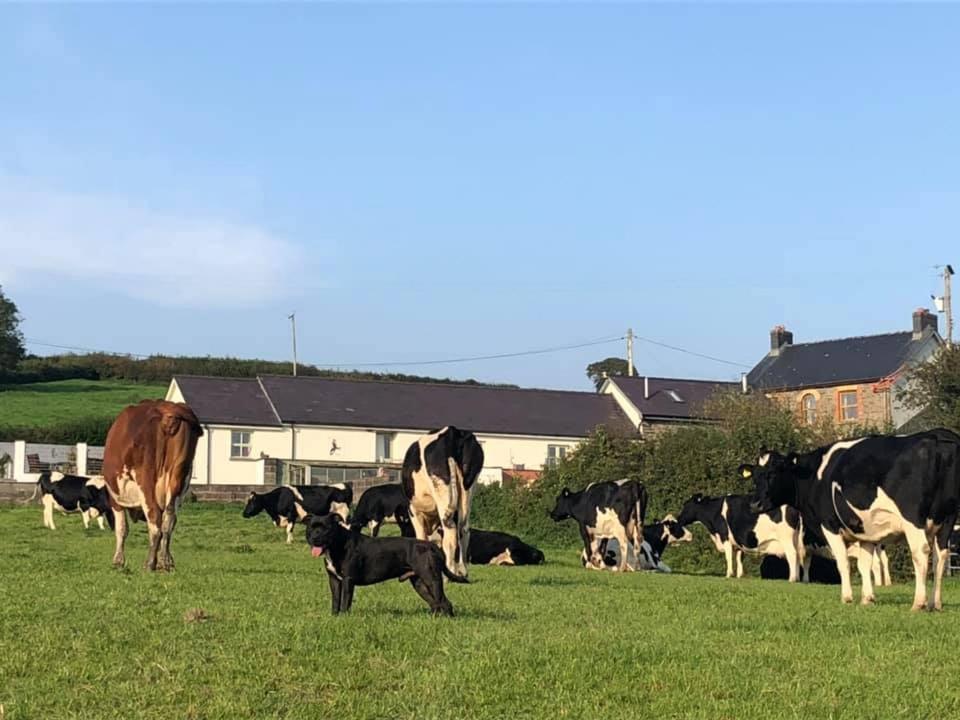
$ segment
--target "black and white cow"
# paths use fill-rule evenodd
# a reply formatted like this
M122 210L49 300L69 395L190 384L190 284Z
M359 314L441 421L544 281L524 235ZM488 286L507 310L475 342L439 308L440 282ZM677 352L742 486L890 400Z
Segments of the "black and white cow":
M352 498L352 488L342 483L332 485L298 486L285 485L264 493L251 492L242 513L243 518L249 518L264 512L269 516L277 527L285 528L287 536L286 542L291 544L295 523L308 515L337 514L346 523Z
M641 545L639 557L634 557L634 563L639 570L654 570L658 572L668 573L672 570L662 561L663 553L669 545L679 542L689 542L694 538L689 530L679 524L672 515L668 515L662 520L657 520L643 527L643 541ZM600 553L606 566L611 567L619 564L619 547L611 547L607 539L603 539L600 546ZM581 563L586 567L588 560L586 553L581 552ZM627 563L635 553L630 552Z
M577 521L584 546L582 555L593 568L602 568L604 564L600 545L603 539L611 538L616 540L620 549L619 562L615 569L622 571L636 569L627 563L630 543L637 554L642 543L643 525L648 498L645 487L639 481L623 479L618 481L610 481L590 484L583 491L573 492L565 487L557 498L555 506L548 514L556 522L572 518Z
M58 472L45 472L40 475L36 489L31 500L39 493L43 509L43 525L52 530L56 529L53 517L54 509L62 513L79 512L85 528L89 528L90 520L96 518L100 529L104 529L104 517L108 518L112 529L113 525L108 496L103 477L99 476L89 477L65 474Z
M470 534L470 542L468 550L468 559L470 563L477 564L506 565L532 565L543 564L545 560L544 555L540 550L524 542L515 536L502 532L473 529Z
M484 451L473 433L450 426L421 437L407 448L401 475L403 491L409 502L410 516L416 538L426 540L438 528L442 536L441 542L448 570L459 577L468 577L467 561L469 542L469 517L473 486L484 466Z
M914 562L916 583L913 610L942 609L942 576L949 558L948 541L957 517L960 498L960 435L941 429L904 436L873 436L834 443L808 453L783 455L764 451L756 466L741 466L744 476L754 478L757 494L756 508L761 509L787 502L800 509L806 523L823 535L836 560L841 577L841 598L844 603L853 601L847 550L849 543L858 542L864 568L872 564L875 544L891 537L904 535ZM872 573L864 571L862 577L862 603L875 603ZM926 579L932 546L934 559L934 592L928 606Z
M374 486L363 492L351 516L351 527L358 531L364 527L369 527L372 536L377 537L381 526L388 522L397 524L401 531L401 535L411 537L415 536L409 514L409 502L400 483Z
M800 557L802 550L802 529L799 511L786 505L780 505L760 514L751 508L753 497L745 495L729 495L717 497L707 497L697 493L685 503L678 518L678 522L685 527L698 521L706 528L718 551L724 554L726 561L726 577L743 577L742 556L744 552L762 555L777 555L786 559L790 569L790 582L799 580Z
M836 562L833 554L823 535L815 529L805 525L803 529L803 553L801 557L803 582L809 582L811 561L816 558ZM887 554L883 545L877 544L874 548L872 559L868 569L873 575L873 581L875 585L886 586L892 585ZM862 574L865 570L861 556L859 543L853 542L847 546L847 558L856 560L858 571ZM837 582L831 584L840 584L838 571Z

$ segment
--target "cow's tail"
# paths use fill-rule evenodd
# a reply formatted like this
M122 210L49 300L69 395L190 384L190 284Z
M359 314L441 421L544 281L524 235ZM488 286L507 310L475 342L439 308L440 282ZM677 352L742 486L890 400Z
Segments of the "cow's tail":
M31 503L34 501L41 489L41 480L38 480L35 486L35 489L33 493L25 502L27 504Z
M452 582L457 583L468 584L471 582L465 577L454 573L447 568L445 562L441 567L443 575Z
M42 473L38 479L33 494L27 499L26 503L32 503L40 492L52 492L52 486L50 480L50 473Z
M634 535L633 539L638 559L643 539L642 535L643 531L643 526L647 501L647 495L645 487L639 480L637 483L637 493L635 502Z
M448 467L450 476L449 497L449 504L446 512L447 516L446 521L452 520L453 514L459 510L460 500L460 493L463 489L463 475L460 467L456 460L452 457L448 457ZM464 518L458 518L462 522Z

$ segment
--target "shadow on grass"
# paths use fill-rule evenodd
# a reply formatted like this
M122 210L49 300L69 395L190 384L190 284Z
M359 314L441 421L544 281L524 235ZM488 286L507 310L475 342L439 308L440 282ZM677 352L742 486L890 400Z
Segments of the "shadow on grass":
M459 618L504 621L516 621L517 615L513 613L499 611L476 609L459 604L454 607L454 621ZM391 608L373 612L372 614L397 618L405 618L429 616L430 612L425 603L422 608Z

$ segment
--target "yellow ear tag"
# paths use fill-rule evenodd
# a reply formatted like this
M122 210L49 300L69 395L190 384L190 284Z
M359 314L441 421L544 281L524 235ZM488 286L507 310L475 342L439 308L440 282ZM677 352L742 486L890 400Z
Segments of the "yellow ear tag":
M752 471L748 468L744 468L742 471L742 476L745 478L750 478L752 475Z

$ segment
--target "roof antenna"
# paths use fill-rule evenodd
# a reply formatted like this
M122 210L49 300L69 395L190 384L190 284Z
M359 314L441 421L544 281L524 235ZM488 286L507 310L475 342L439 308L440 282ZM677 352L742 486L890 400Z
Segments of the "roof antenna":
M295 378L297 375L297 360L296 337L295 312L294 310L288 317L291 322L292 332L293 360L292 373Z

